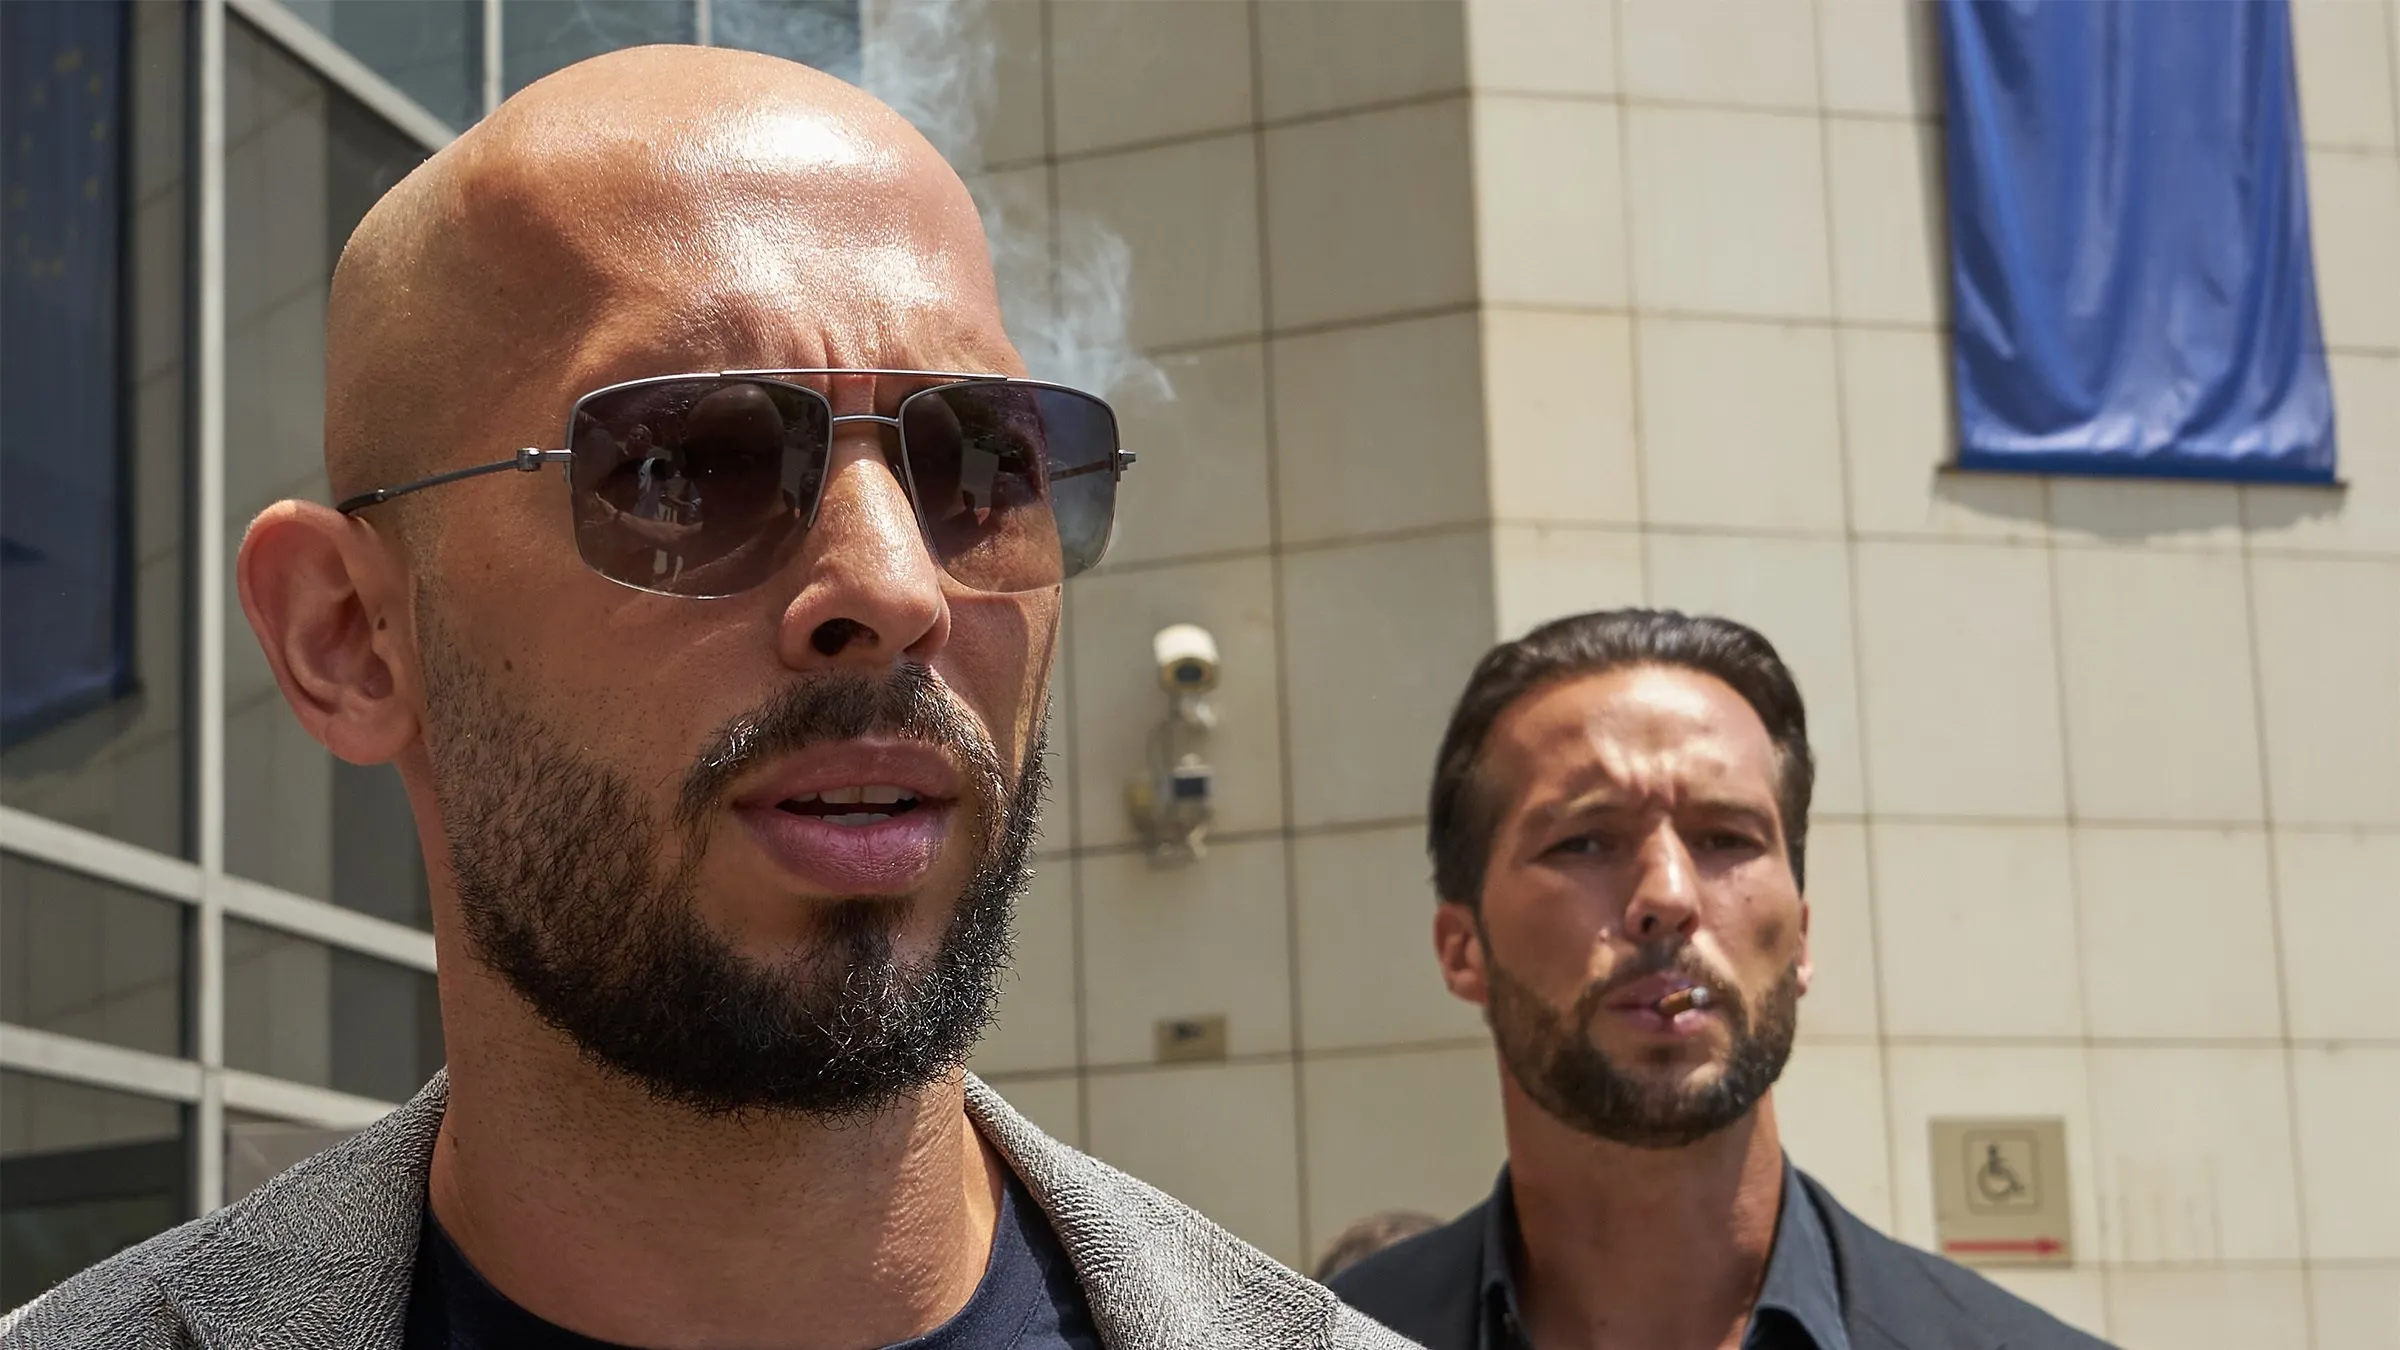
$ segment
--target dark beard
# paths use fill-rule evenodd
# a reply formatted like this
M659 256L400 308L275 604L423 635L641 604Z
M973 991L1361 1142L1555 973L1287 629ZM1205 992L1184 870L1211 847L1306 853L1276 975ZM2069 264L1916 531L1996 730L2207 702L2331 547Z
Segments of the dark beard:
M1633 1147L1651 1149L1682 1148L1729 1126L1744 1117L1780 1076L1793 1048L1801 988L1796 961L1756 1004L1756 1025L1737 994L1713 1003L1730 1032L1730 1051L1716 1079L1696 1087L1654 1084L1618 1065L1591 1041L1590 1028L1608 998L1629 981L1675 970L1723 995L1729 991L1686 948L1658 949L1622 972L1586 987L1566 1014L1554 1010L1494 960L1488 933L1483 938L1489 999L1487 1014L1501 1057L1512 1077L1545 1112L1579 1132Z
M592 1063L637 1083L655 1098L707 1114L761 1110L840 1118L872 1114L962 1063L993 1013L1045 785L1039 725L1011 792L990 741L927 668L907 664L882 681L845 673L810 676L720 729L684 780L672 827L653 819L624 777L582 758L502 699L439 638L425 644L434 778L469 947ZM880 896L821 902L813 943L769 965L745 957L707 927L694 906L697 874L725 789L751 768L809 745L872 734L925 741L947 748L962 768L977 828L975 866L935 952L922 962L898 959L894 942L909 902Z

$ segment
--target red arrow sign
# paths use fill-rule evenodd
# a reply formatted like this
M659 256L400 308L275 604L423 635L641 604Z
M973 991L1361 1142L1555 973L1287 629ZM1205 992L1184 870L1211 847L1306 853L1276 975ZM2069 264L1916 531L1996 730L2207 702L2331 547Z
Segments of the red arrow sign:
M2022 1240L1956 1240L1943 1244L1946 1251L1965 1254L2020 1254L2053 1255L2063 1249L2063 1243L2053 1238L2042 1237Z

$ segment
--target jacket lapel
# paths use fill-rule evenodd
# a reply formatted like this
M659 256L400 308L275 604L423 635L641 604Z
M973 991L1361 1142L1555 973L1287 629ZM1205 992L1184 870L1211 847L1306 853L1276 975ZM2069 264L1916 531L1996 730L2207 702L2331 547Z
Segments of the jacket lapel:
M293 1168L219 1214L218 1220L173 1266L155 1273L198 1343L216 1350L337 1345L376 1350L400 1350L433 1150L446 1100L447 1074L439 1073L414 1099L351 1139Z
M1932 1280L1892 1242L1838 1204L1821 1186L1803 1173L1802 1184L1824 1218L1832 1242L1847 1331L1854 1350L2005 1350L2005 1342L1977 1326L1971 1314Z
M153 1272L198 1345L218 1350L338 1345L366 1350L401 1350L430 1166L447 1096L445 1072L407 1104L348 1141L286 1172L218 1215L171 1267ZM1403 1345L1313 1284L1148 1186L1050 1139L971 1074L965 1083L967 1112L1038 1202L1075 1268L1099 1332L1111 1350L1201 1350L1256 1346Z
M1016 1113L990 1088L971 1075L965 1081L969 1116L1033 1195L1070 1258L1102 1339L1113 1350L1187 1350L1344 1345L1401 1347L1406 1344L1341 1305L1330 1293L1154 1189L1051 1139Z

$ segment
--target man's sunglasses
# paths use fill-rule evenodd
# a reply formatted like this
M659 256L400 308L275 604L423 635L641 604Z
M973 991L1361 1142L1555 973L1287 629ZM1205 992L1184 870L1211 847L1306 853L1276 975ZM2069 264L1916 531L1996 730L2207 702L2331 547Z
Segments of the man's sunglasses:
M977 592L1014 593L1050 587L1098 563L1111 536L1118 479L1135 455L1120 448L1114 414L1102 399L1063 386L996 376L913 371L804 369L662 376L611 385L580 397L570 413L565 449L525 448L512 457L354 496L337 504L344 515L439 484L509 470L534 472L553 462L567 465L575 539L581 560L603 577L642 591L693 598L724 598L764 584L794 557L819 508L837 426L861 422L893 427L901 443L897 473L915 507L929 551L952 578ZM937 381L902 398L894 415L836 415L827 395L795 378L868 375Z

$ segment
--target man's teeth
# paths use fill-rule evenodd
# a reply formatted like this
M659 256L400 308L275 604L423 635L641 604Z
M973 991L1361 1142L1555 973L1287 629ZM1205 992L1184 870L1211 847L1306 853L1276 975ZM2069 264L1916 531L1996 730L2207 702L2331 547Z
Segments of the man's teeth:
M798 804L821 803L829 805L851 805L856 804L893 805L905 802L914 803L917 799L913 792L891 785L864 785L830 789L817 793L799 793L788 800Z
M891 820L898 814L916 807L919 798L912 792L887 783L831 788L820 792L796 794L782 803L786 807L827 823L855 827L875 825ZM827 807L860 807L865 809L846 811L827 811Z

